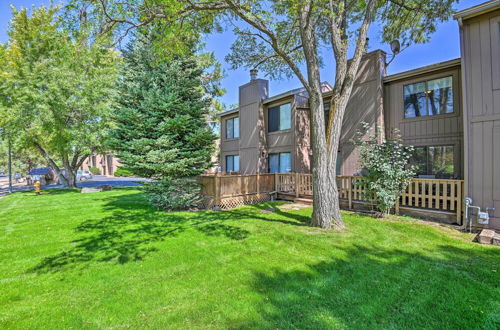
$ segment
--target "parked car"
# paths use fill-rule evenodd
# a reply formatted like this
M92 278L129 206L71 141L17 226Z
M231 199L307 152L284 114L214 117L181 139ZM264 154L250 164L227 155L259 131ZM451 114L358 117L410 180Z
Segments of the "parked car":
M93 177L92 173L90 171L86 170L78 170L77 173L77 181L82 181L91 180Z

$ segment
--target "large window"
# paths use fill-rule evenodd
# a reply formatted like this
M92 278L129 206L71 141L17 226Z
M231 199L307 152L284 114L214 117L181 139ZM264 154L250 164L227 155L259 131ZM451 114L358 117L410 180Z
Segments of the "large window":
M271 132L279 131L289 129L291 128L291 104L287 103L279 106L271 107L268 110L268 131Z
M235 138L239 138L239 117L233 117L235 118L227 119L226 122L226 138L229 139Z
M416 166L416 171L417 175L429 175L438 178L454 178L454 146L426 146L424 147L415 147L414 153L410 163Z
M226 172L239 172L239 167L240 159L239 155L229 155L227 156L226 157Z
M454 112L453 95L453 80L452 76L405 85L403 88L405 118L410 118L443 114Z
M291 157L291 153L272 153L274 154L269 154L268 165L268 172L271 173L288 173L292 172Z

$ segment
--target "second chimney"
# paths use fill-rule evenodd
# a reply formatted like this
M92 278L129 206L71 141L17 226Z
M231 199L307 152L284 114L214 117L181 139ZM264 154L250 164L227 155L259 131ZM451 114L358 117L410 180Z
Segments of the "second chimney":
M256 69L251 69L250 71L250 75L251 81L253 81L257 79L258 74L258 70Z

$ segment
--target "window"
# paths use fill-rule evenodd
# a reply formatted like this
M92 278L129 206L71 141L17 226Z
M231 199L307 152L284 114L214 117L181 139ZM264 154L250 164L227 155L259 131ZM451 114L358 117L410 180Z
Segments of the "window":
M268 172L271 173L288 173L292 172L291 159L291 153L275 153L273 154L269 154L268 165Z
M424 147L415 147L413 156L409 163L417 166L416 171L417 175L431 175L437 178L454 178L454 146L426 146Z
M271 132L279 131L289 129L291 128L291 104L287 103L279 106L272 107L268 109L268 131Z
M239 155L229 155L227 156L226 157L226 172L239 172L239 165L240 159Z
M455 112L454 111L453 96L453 80L452 76L406 85L403 88L405 118L412 118L426 116L430 116Z
M226 122L226 138L229 139L235 138L239 138L239 117L233 117L235 118L227 119Z

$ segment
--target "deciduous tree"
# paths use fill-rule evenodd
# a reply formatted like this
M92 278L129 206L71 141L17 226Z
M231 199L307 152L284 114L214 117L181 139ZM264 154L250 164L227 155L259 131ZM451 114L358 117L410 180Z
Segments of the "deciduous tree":
M84 29L71 33L61 27L57 7L32 8L31 16L25 8L18 11L14 9L9 31L9 39L0 52L0 60L7 64L0 67L0 124L9 134L13 134L25 144L37 150L55 171L64 185L68 187L76 187L76 171L90 154L100 149L108 124L107 120L112 98L118 60L118 53L108 46L107 41L101 38L90 38Z
M436 22L451 17L453 0L240 0L181 0L177 1L163 0L136 1L128 4L137 10L136 21L120 18L120 10L111 12L110 8L119 8L110 0L100 0L107 19L112 22L125 24L132 28L139 20L142 24L161 22L172 29L182 27L184 22L193 23L193 18L206 18L202 22L213 24L215 15L224 19L216 22L238 20L234 31L238 38L228 59L235 66L259 67L272 77L278 78L283 75L296 76L308 92L312 123L311 142L313 153L313 182L314 206L312 225L324 228L336 227L343 228L339 205L339 195L335 177L337 157L342 123L358 69L365 50L368 31L373 22L377 22L381 29L381 39L387 41L398 39L406 46L412 43L425 42L436 27ZM324 119L321 68L322 61L335 61L334 83L329 118ZM331 56L322 59L320 49L324 48L331 49Z

